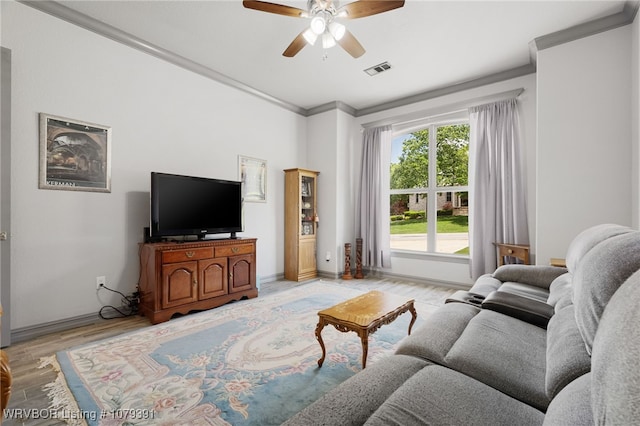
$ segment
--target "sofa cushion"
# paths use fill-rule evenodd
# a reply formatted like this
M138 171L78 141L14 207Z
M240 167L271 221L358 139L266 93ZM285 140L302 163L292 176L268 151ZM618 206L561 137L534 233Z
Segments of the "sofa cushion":
M587 373L567 385L551 402L546 413L544 421L545 426L594 425L591 402L591 373Z
M516 282L548 290L550 285L555 278L567 272L565 268L537 265L528 265L515 264L511 265L505 265L501 266L492 274L494 278L504 282Z
M369 419L365 424L373 426L378 425L485 425L541 425L544 417L543 413L504 394L484 384L455 371L436 365L430 365L418 372L392 394Z
M356 374L286 421L283 425L292 426L337 425L362 425L389 396L408 379L429 364L425 361L418 358L399 355L394 355L382 359Z
M546 409L549 402L545 389L546 339L546 330L536 326L502 314L487 310L483 310L470 320L468 325L453 346L445 358L445 365L480 381L506 394L542 410Z
M485 297L489 294L498 289L502 285L502 281L499 280L493 277L492 274L484 274L477 279L469 291L469 293Z
M587 229L578 234L571 242L567 251L566 258L567 269L571 272L575 271L580 261L584 256L588 252L599 243L609 238L633 231L631 228L625 226L612 224L600 224Z
M547 300L548 304L555 307L557 311L572 303L572 291L571 280L572 276L569 272L559 276L551 283L549 290L549 296Z
M576 307L576 321L588 351L590 354L594 338L602 313L609 300L623 282L640 268L640 232L636 231L609 238L600 243L587 253L577 267L573 279L573 300Z
M441 307L429 316L428 320L401 341L395 354L411 355L442 364L445 363L444 359L465 329L471 319L482 311L477 307L462 303L448 303Z
M591 359L586 349L575 320L574 305L570 305L556 312L549 322L547 332L546 375L546 390L549 400L553 398L570 382L588 372L591 366Z
M548 299L549 295L549 291L546 289L531 285L517 282L512 282L504 282L503 284L497 291L501 292L505 292L517 295L522 297L526 297L537 301L545 303Z
M633 274L612 297L603 314L594 342L592 360L592 373L593 377L592 398L595 424L640 424L640 370L638 366L640 355L640 271Z

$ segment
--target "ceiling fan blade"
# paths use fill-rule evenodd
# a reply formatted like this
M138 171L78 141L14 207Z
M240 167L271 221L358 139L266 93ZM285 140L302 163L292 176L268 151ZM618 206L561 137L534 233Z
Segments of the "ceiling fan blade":
M345 5L338 11L338 15L342 11L346 11L348 15L344 18L352 19L361 18L385 12L402 7L404 6L405 0L359 0Z
M285 50L283 53L283 56L288 57L292 57L299 53L302 49L307 43L303 35L306 30L298 35Z
M306 14L308 11L297 8L284 5L276 4L268 2L253 0L244 0L242 5L246 8L260 11L282 15L286 16L299 17L304 13Z
M361 56L365 53L365 49L351 33L346 29L344 36L339 40L337 40L337 43L354 58L357 58Z

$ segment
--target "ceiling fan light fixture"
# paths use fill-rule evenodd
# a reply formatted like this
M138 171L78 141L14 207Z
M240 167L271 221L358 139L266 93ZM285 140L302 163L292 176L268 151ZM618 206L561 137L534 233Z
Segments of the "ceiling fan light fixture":
M333 47L336 45L336 41L333 36L329 32L325 32L322 37L322 40L323 48L326 49Z
M245 8L275 14L292 17L310 19L309 27L297 36L282 54L286 57L294 57L307 44L313 45L321 35L324 47L331 47L338 44L354 58L358 58L365 53L365 49L351 33L342 24L334 23L335 19L344 18L353 19L366 17L390 11L404 6L406 0L347 0L347 4L340 7L341 0L306 0L307 6L306 10L296 7L273 3L265 0L243 0L242 3Z
M324 18L320 16L316 16L311 20L310 27L311 31L316 35L320 35L321 34L325 31L326 27L326 23Z
M332 22L329 26L329 31L335 40L338 41L342 39L346 31L346 30L345 26L341 24L336 22Z
M314 33L311 28L308 28L305 32L304 30L303 36L306 41L309 45L314 45L318 37L318 35Z

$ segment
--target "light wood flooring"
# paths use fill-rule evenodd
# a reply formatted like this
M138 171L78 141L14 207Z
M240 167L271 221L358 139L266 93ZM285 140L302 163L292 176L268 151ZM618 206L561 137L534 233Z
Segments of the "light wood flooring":
M13 380L12 391L8 409L48 409L49 399L42 386L55 381L56 374L51 367L39 368L41 358L50 356L61 350L114 336L122 333L152 326L146 317L134 316L125 318L98 321L94 324L51 334L28 341L17 343L5 349L9 357ZM348 287L356 288L368 291L374 289L411 297L418 301L440 305L455 289L392 279L371 279L342 281L324 279L325 281L341 283ZM259 297L283 291L306 283L299 283L288 281L276 281L262 284ZM32 419L21 421L5 419L1 422L3 426L16 425L28 425L32 426L47 425L63 425L63 422L51 419Z

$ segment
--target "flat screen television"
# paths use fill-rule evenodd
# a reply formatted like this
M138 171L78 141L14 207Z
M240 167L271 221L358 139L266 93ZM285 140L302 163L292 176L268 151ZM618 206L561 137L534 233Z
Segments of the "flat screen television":
M151 172L151 201L150 234L151 240L157 240L164 237L193 236L203 239L210 234L230 233L232 238L236 238L236 232L243 232L243 204L241 182L225 180Z

